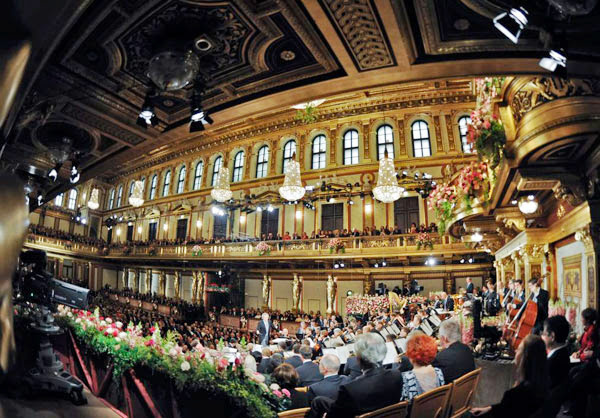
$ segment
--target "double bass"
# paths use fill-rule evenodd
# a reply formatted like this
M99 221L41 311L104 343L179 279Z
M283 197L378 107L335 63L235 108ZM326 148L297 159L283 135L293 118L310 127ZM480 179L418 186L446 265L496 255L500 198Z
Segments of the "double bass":
M503 338L509 345L515 351L524 338L531 333L531 331L535 325L538 311L538 304L532 300L533 294L531 294L524 304L523 304L510 323L504 326L503 333Z

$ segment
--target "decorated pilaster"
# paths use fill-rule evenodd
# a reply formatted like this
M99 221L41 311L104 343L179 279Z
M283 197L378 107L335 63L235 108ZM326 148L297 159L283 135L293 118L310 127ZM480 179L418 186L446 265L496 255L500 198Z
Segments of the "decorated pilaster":
M292 285L293 285L293 290L292 294L293 298L293 306L292 310L296 312L301 310L300 306L300 302L302 299L301 295L302 293L302 277L299 277L298 274L294 273L294 277Z

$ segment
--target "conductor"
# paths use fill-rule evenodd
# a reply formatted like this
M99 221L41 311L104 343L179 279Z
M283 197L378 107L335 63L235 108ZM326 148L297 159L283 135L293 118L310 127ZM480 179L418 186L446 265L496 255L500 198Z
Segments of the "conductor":
M258 323L256 332L258 333L259 337L260 344L263 346L267 346L269 343L269 339L270 333L273 328L273 324L269 319L269 313L265 312L262 315L262 320Z

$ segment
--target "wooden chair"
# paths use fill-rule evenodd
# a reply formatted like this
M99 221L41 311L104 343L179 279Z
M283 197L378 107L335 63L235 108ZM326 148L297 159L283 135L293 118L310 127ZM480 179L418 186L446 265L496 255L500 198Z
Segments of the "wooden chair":
M408 415L408 402L404 401L404 402L397 403L374 411L357 416L356 418L406 418Z
M463 415L463 413L470 409L472 404L474 395L477 388L481 371L481 367L455 380L452 384L452 390L448 407L448 418L455 418Z
M446 416L446 412L452 388L452 384L448 384L417 396L413 400L410 418L443 418Z
M308 386L304 386L306 387L296 387L295 390L299 392L304 392L304 393L308 392Z
M305 418L308 414L310 411L310 407L305 407L307 408L300 408L286 411L278 413L278 418Z

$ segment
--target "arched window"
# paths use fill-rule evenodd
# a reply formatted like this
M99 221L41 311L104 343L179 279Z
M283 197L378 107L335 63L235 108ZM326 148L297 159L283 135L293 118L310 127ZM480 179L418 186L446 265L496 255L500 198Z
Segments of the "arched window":
M194 190L198 190L201 186L203 171L203 161L199 161L201 162L198 162L195 169L194 178L193 188Z
M113 209L115 194L115 189L111 189L109 196L108 204L108 208L109 210Z
M63 193L59 194L58 194L55 199L55 202L54 202L56 206L61 206L63 205L63 201L64 195ZM113 199L114 197L114 188L112 191Z
M121 185L120 184L117 195L117 200L116 207L121 207L122 198L123 192L123 186Z
M326 139L324 135L318 135L313 139L312 146L312 160L311 169L321 169L326 168Z
M343 155L344 159L343 161L344 165L350 165L359 163L359 138L358 131L354 129L350 129L344 134L343 145Z
M430 134L427 122L422 120L418 120L413 122L411 126L411 131L414 157L426 157L431 156Z
M156 173L152 178L151 183L149 199L151 200L155 199L157 190L157 185L158 179Z
M287 141L284 147L283 152L282 171L285 175L285 169L287 161L292 160L293 155L296 153L296 141L292 139L292 140Z
M128 198L132 198L131 197L133 193L135 184L135 180L131 182L129 191Z
M468 126L471 122L471 118L468 116L463 116L459 118L458 123L462 149L463 153L472 153L473 151L472 145L467 142L467 138Z
M263 178L267 176L268 167L269 153L269 148L266 144L259 149L258 153L256 169L256 178Z
M245 155L244 151L240 151L238 152L237 152L234 158L234 162L232 178L232 182L238 182L242 180L243 171L244 163L244 159Z
M68 209L75 210L76 206L77 196L77 190L75 189L71 189L69 193L68 203L67 205Z
M177 186L177 194L183 193L184 189L186 173L186 169L185 165L181 167L179 174Z
M168 170L167 171L164 178L163 188L162 195L163 197L168 196L169 192L171 177L171 172L172 171Z
M378 154L377 159L380 160L384 157L386 149L389 157L394 159L394 145L393 130L390 125L385 124L379 127L376 132Z
M211 186L214 187L216 183L217 177L220 171L222 164L222 158L223 157L219 156L214 160L213 166L213 170L211 182Z

